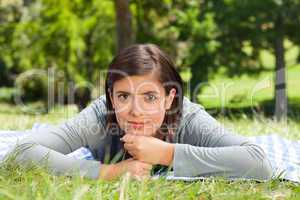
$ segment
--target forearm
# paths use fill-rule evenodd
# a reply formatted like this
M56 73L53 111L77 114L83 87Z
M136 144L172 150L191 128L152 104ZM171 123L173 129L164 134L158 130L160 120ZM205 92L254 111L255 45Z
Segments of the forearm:
M16 155L16 161L22 165L27 164L34 164L47 167L50 171L56 175L65 175L70 176L77 175L89 178L96 179L99 175L99 168L101 167L101 163L97 161L91 160L81 160L73 158L56 151L50 149L36 143L27 141L23 141L22 143L19 143L15 150L11 153Z
M20 143L16 149L20 151L17 155L17 161L21 164L33 162L39 165L46 165L49 170L55 174L66 175L75 175L79 173L78 175L94 179L112 180L117 178L124 173L125 169L122 162L115 164L101 164L100 162L92 160L87 160L75 159L68 156L55 151L49 149L40 145L28 142Z
M226 147L218 147L214 148L204 147L198 147L190 145L184 144L176 144L174 155L174 161L173 165L174 171L175 176L212 176L222 176L232 178L250 178L262 180L263 179L268 179L272 176L272 171L270 164L261 148L255 145L236 146Z

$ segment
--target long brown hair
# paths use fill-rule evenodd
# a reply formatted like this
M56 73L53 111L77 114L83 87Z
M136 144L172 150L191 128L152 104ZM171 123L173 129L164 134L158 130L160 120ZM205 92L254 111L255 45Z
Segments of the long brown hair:
M163 52L159 47L153 44L135 44L124 49L119 52L112 61L109 66L106 78L105 86L107 114L106 116L107 124L106 130L115 130L117 123L115 113L113 109L111 100L109 96L113 91L113 86L115 82L124 78L127 76L142 75L146 75L152 72L157 73L157 77L164 87L167 96L172 88L176 88L176 94L171 106L167 111L162 125L158 131L162 133L170 132L170 128L176 129L182 114L183 92L183 83L181 78L175 68L174 64L168 55Z

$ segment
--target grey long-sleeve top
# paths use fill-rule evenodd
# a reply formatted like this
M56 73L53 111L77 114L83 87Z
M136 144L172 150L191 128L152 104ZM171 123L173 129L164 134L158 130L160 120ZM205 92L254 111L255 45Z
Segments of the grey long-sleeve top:
M262 148L243 137L232 133L227 130L204 110L201 105L192 102L184 96L182 117L173 139L174 147L173 169L175 176L221 176L231 178L252 178L258 180L263 180L270 179L272 175L271 166ZM20 163L28 162L45 163L50 170L56 174L60 174L69 175L74 173L78 173L83 176L95 179L99 176L103 159L103 150L110 148L116 148L112 142L112 136L105 131L106 115L105 96L103 95L96 99L86 108L74 117L58 125L31 134L26 138L19 142L14 152L18 151L17 160ZM81 147L85 147L89 148L97 160L81 160L72 158L66 155Z

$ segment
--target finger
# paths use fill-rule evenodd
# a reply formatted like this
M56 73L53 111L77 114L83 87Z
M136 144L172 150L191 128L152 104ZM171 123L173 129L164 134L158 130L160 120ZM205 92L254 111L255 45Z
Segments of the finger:
M142 172L142 176L146 177L151 175L149 170L145 170Z
M152 165L148 164L144 166L144 169L151 170L152 169Z
M136 152L132 151L128 151L129 154L136 159L137 159L137 155Z
M143 167L145 168L141 168L146 172L144 173L150 173L150 172L152 168L147 167Z
M124 146L125 149L128 150L134 150L135 149L135 145L129 143L125 143Z
M132 176L135 180L140 181L142 180L142 176L138 175L132 175Z
M126 143L133 143L134 142L134 138L136 138L131 134L125 134L125 136L123 136L120 140Z
M140 181L143 180L150 178L150 173L144 172L145 171L141 171L137 173L132 175L133 178Z
M124 146L124 149L129 152L135 151L135 149L127 147L128 146Z
M152 169L152 165L150 164L148 164L144 163L143 167L142 165L143 169L150 170Z

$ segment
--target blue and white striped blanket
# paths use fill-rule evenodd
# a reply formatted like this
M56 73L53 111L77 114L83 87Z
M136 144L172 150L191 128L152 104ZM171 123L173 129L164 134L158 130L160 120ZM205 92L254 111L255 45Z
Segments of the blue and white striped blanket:
M263 148L267 156L271 163L275 177L281 176L279 178L296 182L300 182L300 141L293 141L285 139L275 134L270 134L272 135L254 136L248 139L259 145ZM9 151L16 144L17 140L21 139L30 133L30 132L49 127L49 125L45 124L35 123L31 130L20 131L4 130L0 131L0 162L5 156ZM86 148L83 147L67 155L79 159L85 159L89 160L94 159L90 151ZM169 172L166 177L167 180L180 180L191 181L201 179L205 179L205 177L174 177L172 172Z

